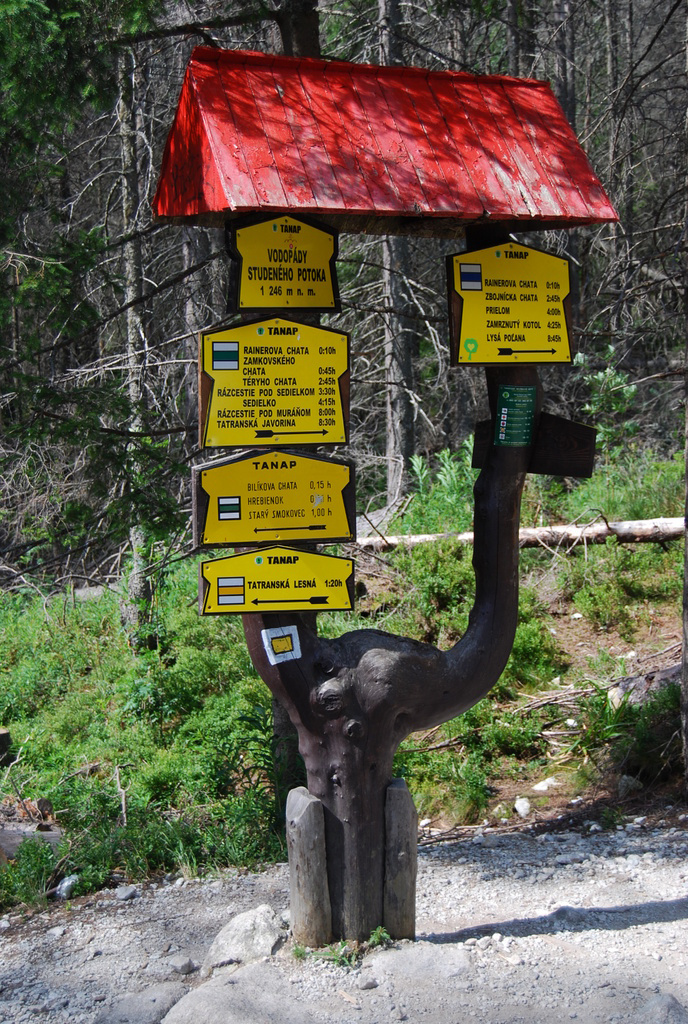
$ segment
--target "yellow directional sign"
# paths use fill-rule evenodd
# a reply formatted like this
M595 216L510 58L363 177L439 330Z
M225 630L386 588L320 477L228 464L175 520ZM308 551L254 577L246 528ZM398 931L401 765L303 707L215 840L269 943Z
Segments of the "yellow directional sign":
M354 468L352 463L304 455L284 450L275 449L268 452L257 450L228 460L195 468L193 488L194 510L194 546L242 545L280 541L351 541L355 536Z
M280 318L273 318L233 327L213 329L200 334L200 446L273 446L277 444L338 444L347 442L349 403L349 338L341 332Z
M568 261L517 243L508 242L501 245L448 257L452 364L483 364L572 362L568 326L570 282Z
M251 310L280 308L331 311L340 309L337 290L335 265L337 242L336 233L312 225L302 220L287 216L277 218L239 227L235 230L233 244L240 261L238 288L238 309Z
M353 560L315 553L282 546L274 546L200 563L199 609L201 614L245 613L250 612L349 610L353 608Z

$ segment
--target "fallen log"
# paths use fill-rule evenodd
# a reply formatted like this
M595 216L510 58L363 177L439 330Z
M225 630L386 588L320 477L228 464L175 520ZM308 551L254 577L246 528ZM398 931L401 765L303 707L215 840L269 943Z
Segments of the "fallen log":
M598 521L584 525L571 524L519 529L519 547L572 548L581 543L590 544L604 543L612 536L625 543L664 542L683 538L685 526L683 517L614 522ZM380 535L360 538L357 542L359 547L376 551L388 550L402 545L410 547L429 542L449 539L462 544L473 544L473 531L450 533L384 536Z

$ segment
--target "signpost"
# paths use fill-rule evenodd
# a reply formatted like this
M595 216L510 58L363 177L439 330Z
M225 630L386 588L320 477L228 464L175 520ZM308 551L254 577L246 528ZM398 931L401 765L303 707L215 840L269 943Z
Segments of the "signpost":
M338 223L372 233L398 230L448 236L464 229L471 252L449 259L452 364L485 365L491 417L482 433L484 467L475 492L475 600L465 636L447 651L371 628L331 639L317 633L314 612L353 606L353 561L314 553L310 535L319 524L310 507L321 509L335 475L288 466L291 445L344 444L348 433L348 337L279 318L205 333L201 345L200 445L252 449L224 465L200 467L197 477L196 534L199 543L242 543L231 530L264 531L271 544L201 564L199 601L202 614L241 613L252 662L297 729L310 789L292 791L286 808L293 934L303 945L318 946L334 938L363 940L382 924L394 938L414 938L417 822L405 785L391 779L394 751L410 732L431 729L468 709L497 682L512 649L518 614L518 521L526 472L561 472L592 462L592 431L541 412L542 388L533 364L569 362L569 269L566 261L509 241L509 229L540 230L549 222L561 227L618 220L548 88L540 91L506 79L489 83L437 73L322 63L200 48L193 54L165 159L167 174L155 208L184 218L223 223L240 211L256 211L232 232L238 262L236 311L268 317L338 310L335 273L336 235L284 210L329 210ZM294 547L273 543L293 528L298 537Z
M194 531L194 547L302 541L352 541L355 535L354 463L303 455L287 450L273 449L268 452L257 450L216 463L195 467L193 471Z
M351 559L325 555L299 549L280 546L273 546L200 563L199 609L202 615L228 613L339 610L352 610L354 601L353 563Z
M335 263L337 252L335 233L313 225L302 219L289 216L282 216L236 227L233 237L233 247L239 259L239 272L237 308L243 311L278 308L283 309L309 309L313 311L332 312L341 308L336 284Z
M487 364L571 362L568 322L570 302L569 264L566 260L514 242L506 242L499 245L448 257L449 298L452 364Z
M289 444L317 445L346 443L348 435L349 401L349 337L341 332L277 317L203 332L200 336L199 443L201 447L235 446L244 447Z

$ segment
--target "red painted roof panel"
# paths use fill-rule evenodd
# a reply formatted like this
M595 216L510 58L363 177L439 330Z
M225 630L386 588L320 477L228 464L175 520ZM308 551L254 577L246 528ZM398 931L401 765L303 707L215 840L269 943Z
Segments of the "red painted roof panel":
M450 233L462 225L486 219L561 227L616 220L617 216L547 83L509 78L273 56L200 47L192 53L165 153L154 208L159 217L219 222L239 214L280 211L323 216L349 230L397 231L424 226L430 234Z
M449 188L436 152L426 135L413 100L415 91L406 76L400 78L399 87L393 90L384 88L384 82L377 81L398 139L398 170L408 168L412 190L417 193L418 212L428 216L442 212L447 212L455 215L458 211L456 200Z
M379 145L385 142L371 134L365 107L347 68L343 70L327 68L323 77L323 84L327 92L332 110L337 112L340 122L339 132L332 142L345 160L346 177L341 180L340 186L345 195L351 196L353 209L366 210L385 209L399 204L399 199L393 183L387 172L385 163L381 156ZM353 204L353 196L358 196L357 202Z
M332 165L329 160L323 158L324 150L323 136L317 121L309 107L305 106L309 116L303 116L305 92L299 76L285 76L282 83L283 91L282 98L285 118L291 129L295 144L298 148L316 205L342 207L344 200Z

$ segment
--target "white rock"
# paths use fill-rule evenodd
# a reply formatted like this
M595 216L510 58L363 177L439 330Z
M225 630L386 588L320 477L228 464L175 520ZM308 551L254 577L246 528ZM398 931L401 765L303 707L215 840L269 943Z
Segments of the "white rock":
M182 954L180 954L170 959L169 964L174 972L183 975L187 975L193 972L197 966L192 959Z
M549 777L533 785L532 790L536 792L544 792L559 785L558 781L553 777Z
M638 1018L639 1021L647 1021L653 1024L686 1024L688 1020L688 1013L683 1005L671 994L660 994L649 1001L645 1006L642 1013Z
M531 805L529 800L524 797L518 797L514 803L514 809L520 818L525 818L531 813Z
M66 900L70 898L78 881L78 875L74 874L64 877L57 886L55 894L57 898Z
M219 932L213 942L204 962L204 968L212 968L232 963L245 963L273 955L286 939L286 933L282 928L280 920L270 906L264 904L255 909L238 915Z
M126 901L134 899L138 894L135 886L131 885L122 885L117 888L115 892L116 898L121 901Z
M618 791L619 798L623 800L633 792L643 789L642 783L638 779L628 775L623 775L619 780L617 792Z

